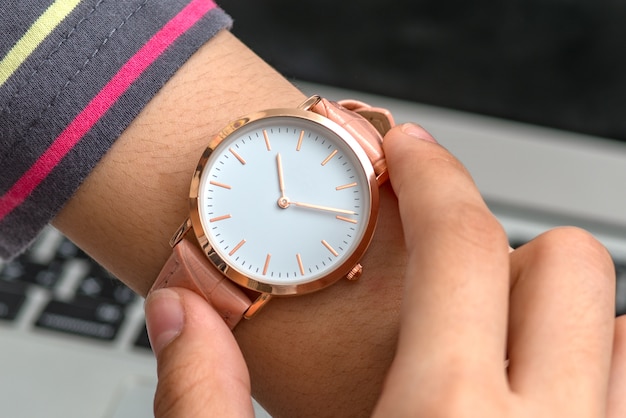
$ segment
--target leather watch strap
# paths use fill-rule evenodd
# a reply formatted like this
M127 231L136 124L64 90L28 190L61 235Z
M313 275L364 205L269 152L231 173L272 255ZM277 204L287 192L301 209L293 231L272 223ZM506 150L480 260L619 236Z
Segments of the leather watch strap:
M220 315L231 329L235 327L251 304L251 301L240 288L235 285L208 262L200 249L184 238L173 247L173 251L154 284L152 289L165 288L173 286L186 288L194 291L204 297Z
M194 291L204 297L216 310L232 330L243 317L250 317L246 313L254 303L241 289L213 267L199 248L186 239L180 239L173 247L173 251L156 280L151 290L168 287L183 287ZM388 177L382 146L382 137L394 124L391 114L385 109L372 107L362 102L351 100L346 100L335 103L322 98L311 103L315 103L310 110L336 122L345 129L357 140L372 162L379 184L383 183Z

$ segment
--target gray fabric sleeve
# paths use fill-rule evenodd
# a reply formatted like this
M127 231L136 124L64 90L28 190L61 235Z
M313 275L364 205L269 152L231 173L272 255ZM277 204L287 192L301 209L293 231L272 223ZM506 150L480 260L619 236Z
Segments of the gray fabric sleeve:
M185 61L203 44L220 30L230 28L232 19L210 0L135 0L129 1L93 0L58 0L54 1L27 0L4 5L0 11L0 112L0 258L9 259L20 253L63 206L109 148L145 105Z

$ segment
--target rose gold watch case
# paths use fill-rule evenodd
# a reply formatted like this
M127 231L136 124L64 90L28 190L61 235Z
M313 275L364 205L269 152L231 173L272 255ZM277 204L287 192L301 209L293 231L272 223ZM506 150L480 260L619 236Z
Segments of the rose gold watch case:
M198 163L191 182L189 199L190 207L190 216L188 226L192 227L198 242L204 253L213 265L223 274L236 284L255 291L275 295L280 295L284 296L305 294L322 289L349 275L362 257L370 244L377 222L379 202L379 193L376 175L368 156L356 140L343 128L333 121L316 113L298 108L289 109L273 109L257 112L238 119L232 122L216 135L209 143ZM331 132L345 142L353 150L363 169L368 182L371 210L361 240L352 253L336 268L326 275L318 279L306 283L281 285L264 283L247 276L231 265L216 252L205 232L202 220L200 215L199 188L202 176L210 155L227 137L245 126L261 119L286 116L303 119L319 125ZM305 107L311 105L308 100L301 106Z

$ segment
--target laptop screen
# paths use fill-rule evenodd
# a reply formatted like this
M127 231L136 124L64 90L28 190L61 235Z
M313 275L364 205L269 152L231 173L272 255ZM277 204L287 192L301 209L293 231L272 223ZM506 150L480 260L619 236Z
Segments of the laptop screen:
M278 0L247 2L236 0L222 0L219 4L235 18L234 33L286 76L296 79L342 87L518 121L626 141L626 119L623 114L626 101L626 55L623 48L626 38L626 3L615 1L595 1L529 0L521 2L479 1L398 0L345 2L324 0L313 2Z

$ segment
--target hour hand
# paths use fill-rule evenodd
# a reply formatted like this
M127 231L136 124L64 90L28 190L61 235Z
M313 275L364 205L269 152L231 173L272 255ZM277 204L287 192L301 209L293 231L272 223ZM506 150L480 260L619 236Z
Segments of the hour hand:
M285 198L285 189L284 178L282 162L281 154L279 153L278 153L276 158L277 164L277 168L279 184L279 189L281 194L281 198Z

